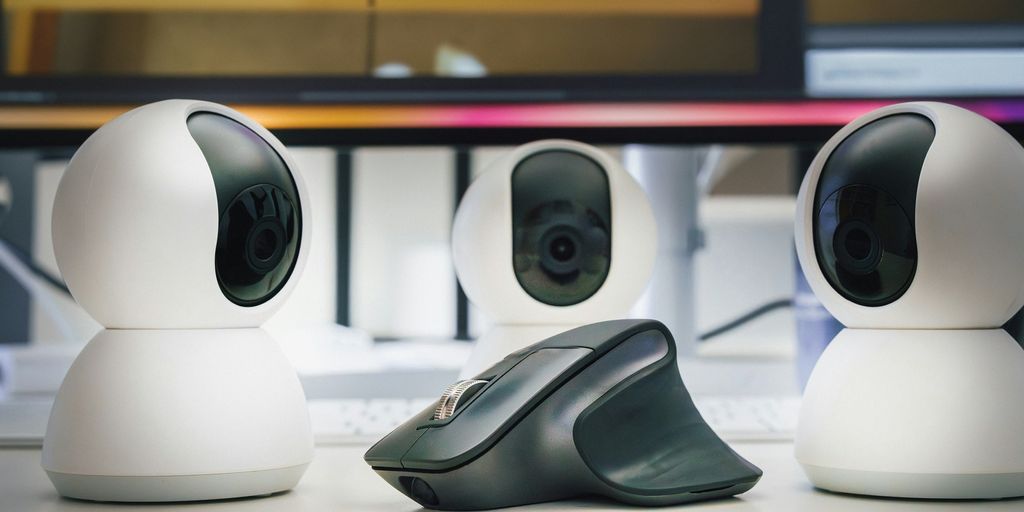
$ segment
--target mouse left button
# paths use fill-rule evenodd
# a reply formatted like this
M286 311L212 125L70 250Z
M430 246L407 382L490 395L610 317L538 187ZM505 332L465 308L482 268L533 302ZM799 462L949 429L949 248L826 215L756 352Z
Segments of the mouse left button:
M467 392L477 390L478 395L469 400L463 394L453 416L441 421L424 422L423 436L402 458L402 466L407 469L435 471L453 468L481 454L546 397L585 364L592 349L577 348L543 349L532 353L502 376L484 385L469 386Z
M375 444L364 454L364 460L374 468L401 469L403 456L419 439L425 431L417 428L420 424L429 420L433 412L432 405L396 428Z

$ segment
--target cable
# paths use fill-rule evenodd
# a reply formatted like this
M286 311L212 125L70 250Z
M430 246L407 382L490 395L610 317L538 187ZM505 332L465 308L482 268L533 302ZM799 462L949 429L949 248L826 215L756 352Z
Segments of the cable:
M70 291L66 285L62 280L36 264L28 254L4 237L0 236L0 248L14 256L34 275L70 297L71 295ZM8 272L14 274L9 267Z
M46 289L40 280L45 282L70 297L71 295L65 284L31 261L29 256L4 238L0 236L0 268L6 269L9 274L22 286L52 320L59 331L69 340L77 340L75 330L63 313L51 289Z
M739 327L753 320L777 309L792 307L794 304L794 298L786 298L773 301L762 305L730 321L699 335L697 339L702 342L723 334Z

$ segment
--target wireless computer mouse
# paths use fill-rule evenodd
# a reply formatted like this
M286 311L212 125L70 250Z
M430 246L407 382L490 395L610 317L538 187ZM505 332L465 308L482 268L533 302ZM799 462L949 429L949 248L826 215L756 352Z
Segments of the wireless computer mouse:
M638 505L667 505L736 495L751 489L762 475L762 471L738 455L709 428L693 404L679 374L673 337L664 325L654 320L618 320L592 324L567 331L514 353L472 379L453 383L435 406L426 409L377 442L363 458L384 480L426 508L453 510L489 509L594 495Z

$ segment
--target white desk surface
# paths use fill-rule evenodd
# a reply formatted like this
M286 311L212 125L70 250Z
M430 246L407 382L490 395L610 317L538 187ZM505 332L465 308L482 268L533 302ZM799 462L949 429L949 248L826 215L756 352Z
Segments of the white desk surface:
M38 448L0 449L0 512L62 511L66 510L173 511L203 512L208 511L403 511L420 510L416 504L387 485L361 459L367 446L319 446L316 451L315 459L297 488L289 492L262 498L230 500L179 505L116 505L62 499L56 494L39 465L40 452ZM807 482L792 455L792 445L788 443L736 443L734 448L765 471L765 475L755 488L737 498L680 506L679 510L725 512L742 511L819 512L869 511L876 512L985 510L1016 511L1024 510L1024 500L942 502L882 499L837 495L814 490ZM639 510L612 502L592 500L546 503L522 508L533 511L574 510ZM658 508L653 510L675 510L675 508Z

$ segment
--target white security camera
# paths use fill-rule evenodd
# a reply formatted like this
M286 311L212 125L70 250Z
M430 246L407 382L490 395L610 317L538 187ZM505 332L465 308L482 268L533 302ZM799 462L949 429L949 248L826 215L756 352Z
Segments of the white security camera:
M543 140L520 146L489 167L468 189L455 216L452 239L455 269L469 299L498 325L479 339L464 373L473 374L492 365L509 353L573 327L590 322L625 317L648 283L656 252L656 229L652 211L641 187L616 161L595 147L568 140Z
M796 440L796 456L812 482L820 488L846 493L915 498L999 498L1024 495L1024 351L1001 327L1024 303L1024 149L997 125L967 110L940 103L921 102L889 106L857 118L829 140L811 164L799 193L795 233L798 258L811 287L828 310L846 326L821 355L805 389Z
M171 99L137 108L100 127L76 152L59 184L53 211L53 242L58 265L75 299L106 328L90 341L71 367L54 402L43 447L43 467L62 496L105 501L178 501L215 499L267 494L293 488L312 459L312 436L303 391L295 373L274 340L258 327L285 301L302 270L310 245L309 202L304 184L286 148L262 126L230 108L207 102Z

